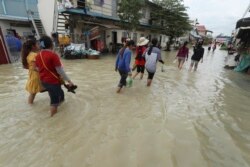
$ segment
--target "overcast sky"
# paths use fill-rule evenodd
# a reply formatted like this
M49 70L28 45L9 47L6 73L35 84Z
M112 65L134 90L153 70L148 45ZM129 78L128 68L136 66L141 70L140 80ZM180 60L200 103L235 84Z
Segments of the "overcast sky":
M213 31L215 33L212 35L217 35L221 33L222 33L226 35L230 35L232 31L235 27L236 22L242 17L250 2L250 0L184 0L184 2L185 6L189 7L188 12L190 19L195 20L193 19L197 18L199 23L206 26L206 28Z

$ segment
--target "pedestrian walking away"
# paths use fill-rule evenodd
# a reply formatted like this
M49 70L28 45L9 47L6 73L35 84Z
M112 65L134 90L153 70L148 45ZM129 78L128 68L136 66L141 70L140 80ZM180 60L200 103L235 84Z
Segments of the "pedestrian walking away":
M60 104L60 103L64 101L64 92L61 87L62 82L62 78L65 83L65 81L69 83L68 86L71 87L75 86L73 83L65 73L58 55L54 52L53 51L53 43L50 37L46 36L45 36L40 39L40 46L42 50L40 52L36 58L36 65L38 69L40 77L42 84L48 91L50 99L50 109L51 117L55 114L57 113L57 109Z
M153 38L151 43L153 44L148 48L146 50L143 55L144 56L146 61L145 66L146 69L148 73L147 86L150 86L152 82L154 75L156 71L157 62L159 61L160 62L163 64L164 64L164 61L162 60L161 53L160 49L157 46L158 40L155 38Z
M210 52L212 46L212 42L210 42L208 46L208 52Z
M178 68L181 70L183 66L184 63L186 63L184 62L188 60L189 49L187 47L188 42L185 42L181 48L179 50L176 57L178 60Z
M140 73L141 73L140 79L142 79L144 74L145 68L145 57L142 56L146 49L147 49L146 45L148 44L149 40L144 37L141 37L137 44L136 50L136 54L135 61L137 71L136 72L133 77L134 80L136 76Z
M115 67L115 71L119 71L120 77L121 77L118 86L117 93L120 93L122 88L125 86L126 86L126 81L127 77L132 75L130 67L131 58L132 54L132 48L133 48L135 43L133 42L135 41L131 40L127 42L126 47L121 48L117 55Z
M216 41L213 46L213 53L216 49Z
M194 71L196 71L198 67L198 63L199 63L201 59L201 63L203 62L204 48L202 47L202 43L198 43L194 48L194 52L192 57L191 58L191 64L189 70L190 72L192 69L194 65Z
M43 90L43 88L40 81L39 74L37 70L35 65L35 61L37 54L38 50L39 52L39 48L38 44L35 39L30 39L23 43L21 55L22 57L22 64L24 68L29 70L27 83L26 84L26 89L29 93L28 103L31 104L33 104L35 97L37 93Z

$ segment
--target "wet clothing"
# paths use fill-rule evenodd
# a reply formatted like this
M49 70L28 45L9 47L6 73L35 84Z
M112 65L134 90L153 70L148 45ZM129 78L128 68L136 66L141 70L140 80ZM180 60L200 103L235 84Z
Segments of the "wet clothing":
M131 58L132 54L131 49L130 51L127 47L125 50L122 47L118 53L117 57L116 62L115 68L121 71L126 72L127 72L127 73L131 71L130 66ZM124 52L122 51L124 50Z
M191 56L191 60L198 61L202 60L200 59L203 58L204 53L204 49L205 48L196 46L195 48L194 46L194 53L192 57Z
M62 67L62 65L58 55L50 50L42 50L38 55L36 58L36 66L38 67L40 78L41 81L43 86L47 89L50 97L50 102L51 106L58 106L60 102L64 101L64 93L61 87L61 83L60 76L63 77L64 80L69 81L69 79L65 73Z
M189 49L188 48L183 46L183 47L180 48L177 54L177 58L188 58Z
M42 83L43 87L47 90L48 90L48 91L50 98L50 105L53 106L58 106L63 100L64 102L64 91L62 89L60 84L54 84Z
M55 53L51 51L47 50L42 50L38 55L36 59L36 64L39 70L40 78L43 83L56 84L61 84L59 79L60 77L56 70L56 67L61 67L62 65L58 55ZM49 72L44 66L41 57L42 56L44 62L47 67L51 72ZM53 74L50 73L52 72Z
M131 50L127 48L126 47L125 51L123 47L118 53L117 57L116 62L115 68L118 69L119 73L121 77L120 82L119 81L118 87L123 88L121 87L126 86L126 80L128 76L128 73L131 72L130 65L131 58L132 54Z
M211 44L209 44L208 49L209 52L211 49Z
M151 53L149 56L148 52L150 48L147 48L145 52L144 51L145 61L146 59L145 67L147 71L151 73L155 73L156 71L157 60L158 61L162 61L161 54L161 52L159 48L155 47L154 46Z
M128 76L128 73L123 71L119 70L119 73L121 77L120 81L118 85L118 87L123 88L121 87L126 86L126 80Z
M138 46L136 49L136 53L135 64L138 65L144 66L145 64L145 57L144 59L143 54L147 48L144 46Z
M136 66L137 70L137 73L144 73L145 69L145 66L143 65L138 65Z
M30 52L26 59L27 59L28 65L29 74L28 75L28 79L26 85L26 90L30 93L34 94L40 92L42 90L42 86L40 81L39 74L35 69L35 60L37 55L38 54L34 52Z
M148 79L151 79L152 80L154 76L155 73L152 73L148 71L147 70L148 74Z

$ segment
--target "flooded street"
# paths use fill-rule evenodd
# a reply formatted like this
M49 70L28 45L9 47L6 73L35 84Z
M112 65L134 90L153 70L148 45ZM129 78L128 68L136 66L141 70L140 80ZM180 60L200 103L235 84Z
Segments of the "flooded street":
M62 60L65 68L71 79L78 87L75 94L65 92L66 101L60 106L59 111L53 118L49 118L49 98L47 93L38 94L32 107L27 104L28 95L24 88L27 80L27 71L23 69L20 63L0 66L0 166L7 167L74 167L78 166L87 167L250 167L250 76L223 69L226 52L216 50L214 54L205 52L204 63L200 64L197 72L187 72L190 61L185 65L183 70L179 71L173 62L175 54L163 52L163 57L166 63L164 67L165 72L161 72L161 64L158 64L158 69L151 87L146 87L146 74L143 80L135 79L132 88L127 88L120 94L115 93L119 78L119 74L114 71L115 56L104 56L99 60Z

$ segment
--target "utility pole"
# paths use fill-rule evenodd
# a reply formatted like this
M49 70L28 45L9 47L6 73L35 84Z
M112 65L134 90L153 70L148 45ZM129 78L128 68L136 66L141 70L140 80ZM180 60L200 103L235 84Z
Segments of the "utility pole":
M247 14L249 11L250 13L250 2L245 12L244 11L244 15L241 17L244 18Z

